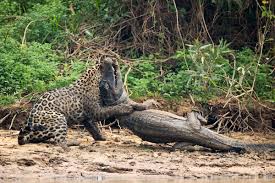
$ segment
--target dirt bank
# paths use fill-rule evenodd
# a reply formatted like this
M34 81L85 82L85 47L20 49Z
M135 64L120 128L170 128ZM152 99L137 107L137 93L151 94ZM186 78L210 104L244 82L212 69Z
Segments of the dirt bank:
M158 145L146 142L133 135L129 131L121 130L118 134L118 129L112 132L105 130L108 140L103 142L94 142L87 132L80 130L70 130L68 138L77 140L81 142L80 146L76 146L70 147L70 151L66 152L61 148L53 145L43 144L29 144L22 146L17 145L17 131L0 130L0 178L5 179L24 177L43 177L54 176L75 177L88 177L96 175L109 176L116 176L122 174L128 176L156 176L160 177L173 176L178 176L186 178L203 178L220 176L225 177L259 177L266 176L275 178L275 153L259 154L251 153L247 154L225 153L217 153L202 151L193 152L179 151L172 152L169 145ZM255 142L275 142L275 135L264 135L257 134L253 135L249 134L242 135L235 133L233 137Z
M256 101L244 101L241 103L231 100L228 103L228 99L221 98L217 98L210 101L206 104L202 104L198 103L195 106L190 99L185 98L178 100L167 100L160 98L155 98L162 106L158 109L170 112L176 114L180 116L185 116L194 107L202 111L204 116L208 118L208 125L213 125L214 128L219 128L219 131L223 132L232 131L246 131L267 132L271 131L275 132L275 103L267 103L261 104ZM0 128L5 129L19 130L24 124L27 118L32 107L32 103L27 100L22 100L12 105L3 107L0 106ZM146 100L146 98L141 98L136 102L141 102ZM69 126L72 127L79 123L70 123Z

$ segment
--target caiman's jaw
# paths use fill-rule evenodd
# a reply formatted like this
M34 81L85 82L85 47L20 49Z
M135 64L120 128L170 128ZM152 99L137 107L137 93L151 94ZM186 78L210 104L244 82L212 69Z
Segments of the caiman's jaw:
M121 102L122 98L124 100L127 95L123 87L123 84L119 67L117 61L113 61L112 59L107 57L103 61L101 65L102 78L99 84L100 94L104 105L115 105Z
M118 64L110 58L108 57L106 58L102 61L102 62L100 66L101 70L102 79L109 81L112 86L115 86L117 82L116 79L117 81L117 68L116 64Z

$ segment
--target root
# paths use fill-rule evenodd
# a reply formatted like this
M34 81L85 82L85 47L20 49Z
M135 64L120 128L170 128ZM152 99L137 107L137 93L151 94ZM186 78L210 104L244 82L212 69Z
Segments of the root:
M3 117L0 121L0 125L2 123L10 116L11 112L10 110L9 113Z
M231 101L225 100L211 101L209 109L209 117L217 119L212 124L208 125L208 128L216 128L217 132L224 133L224 132L237 131L245 132L264 131L274 132L275 131L272 127L272 121L275 116L273 110L264 107L260 105L255 101L252 103L249 97L247 100L243 100L241 101L236 99Z
M107 125L102 125L102 124L98 127L103 128L108 128L112 126L113 125L119 121L117 120L114 121Z
M11 121L11 123L9 127L9 129L10 131L12 127L15 119L17 115L17 112L13 117Z

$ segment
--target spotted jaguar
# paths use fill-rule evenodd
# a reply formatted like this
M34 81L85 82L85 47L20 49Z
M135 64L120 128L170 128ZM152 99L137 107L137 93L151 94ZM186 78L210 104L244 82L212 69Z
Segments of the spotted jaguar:
M132 105L128 104L120 104L113 106L103 106L100 97L99 84L103 75L107 75L110 76L110 72L113 73L113 78L116 78L116 72L119 67L117 61L109 57L107 57L93 67L88 69L79 79L69 86L44 93L33 106L25 125L20 131L18 137L18 143L21 145L29 143L49 142L59 144L62 146L66 146L67 142L66 140L68 123L75 121L82 123L95 140L105 140L105 138L100 131L97 122L111 117L130 114L134 110Z

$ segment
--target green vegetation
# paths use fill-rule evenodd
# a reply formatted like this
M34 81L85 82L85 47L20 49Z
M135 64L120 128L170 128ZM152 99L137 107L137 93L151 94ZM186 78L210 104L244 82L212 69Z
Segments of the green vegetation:
M9 38L2 43L0 43L0 53L1 57L0 62L0 88L1 96L0 104L8 104L14 102L15 99L34 92L42 92L51 89L68 85L70 83L77 78L78 75L83 71L85 67L85 63L81 62L74 62L70 63L73 67L70 69L66 68L66 64L62 63L62 59L51 49L51 45L46 43L42 44L35 42L33 42L27 45L23 45L19 44L16 40ZM59 67L62 65L64 68L61 74Z
M262 100L275 101L274 80L272 76L272 67L265 58L272 56L273 45L274 39L268 29L274 25L274 15L271 10L275 8L268 3L257 2L262 6L255 4L251 5L241 1L188 1L184 4L175 4L171 1L139 1L89 0L2 0L0 4L0 105L10 104L23 97L68 85L77 78L84 69L104 50L113 50L124 58L134 59L127 79L128 88L133 98L144 96L159 96L170 99L192 95L196 100L206 101L216 96L224 96L228 95L241 96L251 95ZM220 17L216 17L212 7L218 8L216 14L220 13ZM257 32L253 29L263 20ZM123 65L123 72L126 73L128 65ZM205 17L194 17L195 13L202 16L204 11ZM262 35L262 40L257 40L258 35ZM230 18L237 13L240 17ZM261 28L265 27L266 31L261 32ZM221 41L224 37L226 41ZM256 45L261 45L256 49Z
M133 97L158 95L170 98L182 96L188 96L188 94L192 94L198 101L206 101L216 96L224 96L229 92L237 96L251 89L255 75L255 71L257 66L257 57L253 51L247 48L239 51L236 53L228 47L229 45L222 41L216 46L209 44L203 45L197 42L193 45L187 45L187 49L178 50L172 57L161 62L156 61L159 60L153 56L144 59L138 62L131 73L128 77L128 83ZM272 85L274 82L272 76L272 68L265 64L260 64L256 77L255 92L260 98L275 101L274 90L272 90Z

